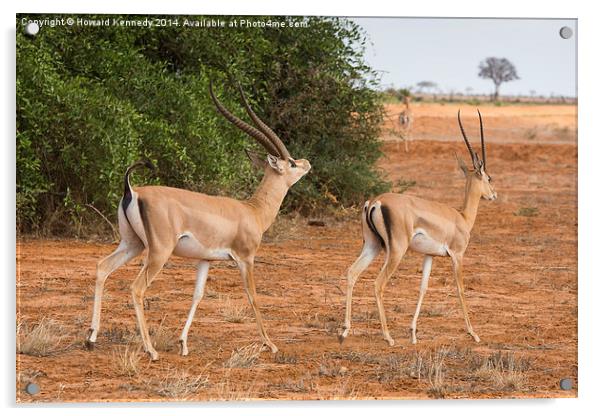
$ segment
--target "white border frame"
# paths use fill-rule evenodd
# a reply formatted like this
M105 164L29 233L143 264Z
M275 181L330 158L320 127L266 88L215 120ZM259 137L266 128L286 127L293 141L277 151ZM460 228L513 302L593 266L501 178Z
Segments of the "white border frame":
M160 415L177 410L179 415L217 412L234 415L242 412L260 415L270 414L305 415L309 412L325 413L335 411L342 411L351 415L363 414L372 407L383 413L406 412L425 414L469 414L506 415L510 412L544 412L548 415L590 413L589 408L600 402L598 388L602 371L599 353L601 302L596 302L594 296L602 292L601 280L596 273L596 255L602 233L600 186L602 166L600 155L602 139L599 110L601 97L599 39L602 39L602 23L593 2L579 1L563 2L557 1L527 2L523 0L506 0L499 2L460 0L423 0L416 2L394 2L382 0L338 0L334 1L306 0L294 3L274 0L251 2L247 0L225 0L193 3L180 0L147 0L139 3L109 0L91 2L68 0L39 1L27 0L20 3L2 2L3 62L0 66L3 96L1 101L4 131L1 154L3 196L1 226L5 236L2 241L3 287L2 308L4 336L0 344L2 396L2 405L9 408L7 414L43 412L45 416L80 414L83 410L90 415L100 415L110 411L126 412L130 415ZM511 17L578 18L579 43L578 47L579 107L579 198L578 202L579 224L579 399L471 400L376 402L276 402L165 404L52 405L42 410L40 405L15 407L15 367L14 344L7 340L14 339L15 315L15 207L15 16L16 12L97 13L120 13L143 14L159 13L180 14L250 14L373 16L479 17Z

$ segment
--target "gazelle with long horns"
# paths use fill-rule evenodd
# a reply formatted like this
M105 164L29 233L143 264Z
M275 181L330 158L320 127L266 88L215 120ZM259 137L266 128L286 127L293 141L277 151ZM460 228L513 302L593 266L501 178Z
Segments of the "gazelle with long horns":
M476 154L466 136L458 110L458 121L461 132L472 161L472 169L468 168L456 154L459 166L466 178L464 205L461 211L440 203L400 194L386 193L366 202L363 209L362 224L364 243L361 253L347 272L347 288L345 321L343 331L340 336L341 343L348 336L351 326L351 309L353 288L359 276L383 249L385 253L385 262L375 282L375 296L384 338L391 346L395 344L388 330L383 302L383 294L387 282L408 249L424 255L420 292L417 305L411 326L411 342L416 343L416 326L422 302L427 289L433 256L450 257L456 283L457 291L467 330L476 342L480 341L470 322L464 296L464 288L462 272L463 257L469 242L471 230L475 221L480 199L495 200L497 195L491 183L491 177L487 171L485 144L482 119L479 111L479 116L481 139L481 160Z
M234 260L240 271L248 299L253 309L262 341L275 353L277 349L266 333L257 303L254 275L254 259L264 233L275 220L288 189L310 170L310 163L304 159L293 159L280 139L251 109L240 86L239 91L246 111L257 127L252 127L228 111L216 97L210 84L210 95L218 111L234 125L258 141L269 153L266 160L253 153L246 152L253 163L264 170L263 179L251 198L241 201L225 197L213 196L165 186L148 186L132 188L129 182L129 176L132 170L140 166L153 167L149 162L137 162L127 169L124 180L124 194L118 209L118 216L121 241L116 251L98 263L92 321L87 340L88 347L92 347L96 341L100 323L101 302L104 285L109 274L148 248L144 265L131 287L136 316L144 348L153 361L159 357L152 343L144 315L143 301L144 293L172 254L198 260L195 289L188 317L180 337L181 355L188 355L187 336L197 307L203 295L210 262L217 260Z

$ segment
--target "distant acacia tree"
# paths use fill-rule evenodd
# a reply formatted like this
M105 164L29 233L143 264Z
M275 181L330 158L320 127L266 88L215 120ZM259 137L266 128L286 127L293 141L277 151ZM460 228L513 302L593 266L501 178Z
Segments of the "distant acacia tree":
M510 61L505 58L488 57L479 64L479 77L492 80L495 86L495 90L493 98L493 101L497 101L499 96L499 88L502 83L514 80L519 79L514 65Z
M437 86L438 85L434 82L430 81L420 81L422 82L418 82L416 85L418 88L418 92L420 93L424 90L431 90L436 88Z
M429 90L433 95L433 100L436 100L436 96L435 94L438 87L437 83L430 81L426 80L424 81L418 82L416 85L418 89L417 93L421 93L424 91L428 92Z

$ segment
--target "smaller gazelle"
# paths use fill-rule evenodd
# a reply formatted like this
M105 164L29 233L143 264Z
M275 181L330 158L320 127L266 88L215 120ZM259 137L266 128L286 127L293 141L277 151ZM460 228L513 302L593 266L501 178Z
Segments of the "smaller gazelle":
M411 140L411 131L414 118L412 111L410 107L410 96L406 95L403 100L405 108L399 113L398 119L400 130L400 136L404 142L404 146L405 152L409 152L409 143Z
M458 110L458 123L472 161L473 169L469 169L459 157L457 158L459 166L466 178L464 205L460 212L444 204L402 194L386 193L364 204L362 219L362 227L364 242L362 252L347 272L347 288L345 321L343 331L340 337L341 343L348 336L351 325L351 309L353 288L359 276L370 264L383 247L385 251L385 262L375 282L375 296L384 337L391 347L395 343L388 331L383 302L383 296L385 285L397 267L406 251L410 249L424 255L420 292L417 305L411 326L411 343L416 344L416 327L421 305L428 285L433 256L450 257L456 282L458 295L468 333L479 343L479 338L472 328L464 298L464 287L462 273L463 256L469 242L471 230L475 221L480 199L495 200L497 196L486 168L486 155L481 114L479 113L482 158L477 157L465 133Z

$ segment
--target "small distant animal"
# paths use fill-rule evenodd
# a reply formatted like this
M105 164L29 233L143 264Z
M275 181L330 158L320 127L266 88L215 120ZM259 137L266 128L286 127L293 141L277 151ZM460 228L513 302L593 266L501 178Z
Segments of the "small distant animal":
M409 142L411 139L410 135L411 129L413 122L413 116L412 111L410 107L410 96L405 96L403 101L405 108L400 112L398 120L400 129L400 137L404 142L404 147L406 152L410 151L409 150Z

